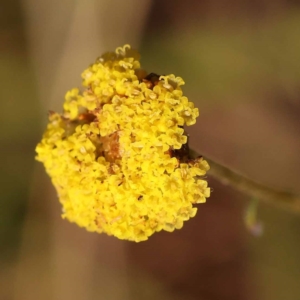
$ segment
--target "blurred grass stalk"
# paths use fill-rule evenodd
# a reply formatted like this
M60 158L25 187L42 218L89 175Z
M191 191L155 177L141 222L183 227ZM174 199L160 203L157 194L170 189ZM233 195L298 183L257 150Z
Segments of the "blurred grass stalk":
M44 184L43 193L39 193L39 197L31 197L29 205L29 209L24 226L22 244L16 272L16 279L14 291L14 299L96 299L101 294L102 299L129 299L127 276L125 276L126 268L125 244L102 236L101 244L97 243L100 236L83 234L74 226L69 226L58 217L57 211L58 207L56 201L49 201L56 197L48 180L48 186L41 182L40 176L36 174L35 187ZM41 113L46 116L48 109L58 109L61 104L61 96L70 88L79 84L81 71L90 63L103 52L126 43L131 43L134 47L138 46L147 13L150 7L150 1L131 0L120 2L102 1L98 0L82 1L70 0L62 1L43 1L25 0L23 3L31 60L34 66L37 80L39 98L42 100ZM41 224L31 221L36 205L42 201L44 207L50 208L50 212L43 212L51 218L49 233ZM37 230L42 231L39 235L34 234ZM46 220L48 216L39 216ZM45 249L41 245L49 245ZM74 286L75 281L79 284Z

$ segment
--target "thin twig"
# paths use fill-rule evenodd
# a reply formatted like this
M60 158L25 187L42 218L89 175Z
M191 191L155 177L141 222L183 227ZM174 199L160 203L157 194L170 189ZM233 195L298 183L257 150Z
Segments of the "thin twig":
M300 196L289 192L283 191L279 191L275 189L268 187L242 175L235 171L218 163L211 159L205 158L205 160L210 164L210 169L207 174L215 178L225 185L229 185L238 190L254 198L256 198L267 203L288 211L296 213L300 213ZM194 150L190 150L191 157L199 156Z

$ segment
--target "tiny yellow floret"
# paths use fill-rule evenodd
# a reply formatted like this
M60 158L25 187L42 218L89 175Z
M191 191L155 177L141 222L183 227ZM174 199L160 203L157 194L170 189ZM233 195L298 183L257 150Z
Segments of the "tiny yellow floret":
M195 216L197 209L193 204L205 202L211 193L204 176L209 167L206 161L201 158L191 160L183 150L187 148L187 136L183 126L195 124L199 111L183 94L181 87L184 83L183 79L174 75L160 76L152 73L148 74L140 68L139 53L131 49L129 44L101 56L97 61L82 73L84 91L74 88L66 93L62 114L49 111L49 122L41 142L36 146L37 160L43 163L57 191L59 199L63 207L62 217L92 232L104 232L122 239L139 242L146 240L155 232L162 230L171 231L182 228L183 222Z

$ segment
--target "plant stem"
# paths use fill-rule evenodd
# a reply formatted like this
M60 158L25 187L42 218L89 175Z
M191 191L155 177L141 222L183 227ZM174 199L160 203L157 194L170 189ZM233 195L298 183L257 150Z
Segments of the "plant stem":
M288 211L296 213L300 213L300 196L289 192L284 191L280 191L266 186L255 181L229 168L218 163L211 159L205 158L210 166L210 170L208 171L208 175L215 178L225 185L228 185L254 198L256 198L266 203ZM191 157L199 156L194 150L190 150Z

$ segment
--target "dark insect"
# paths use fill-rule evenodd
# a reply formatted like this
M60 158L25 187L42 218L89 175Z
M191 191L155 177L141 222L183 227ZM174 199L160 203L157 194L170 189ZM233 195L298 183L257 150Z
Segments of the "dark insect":
M152 89L159 81L160 75L153 73L151 73L147 75L143 80L143 82L145 82L147 84L148 88Z

